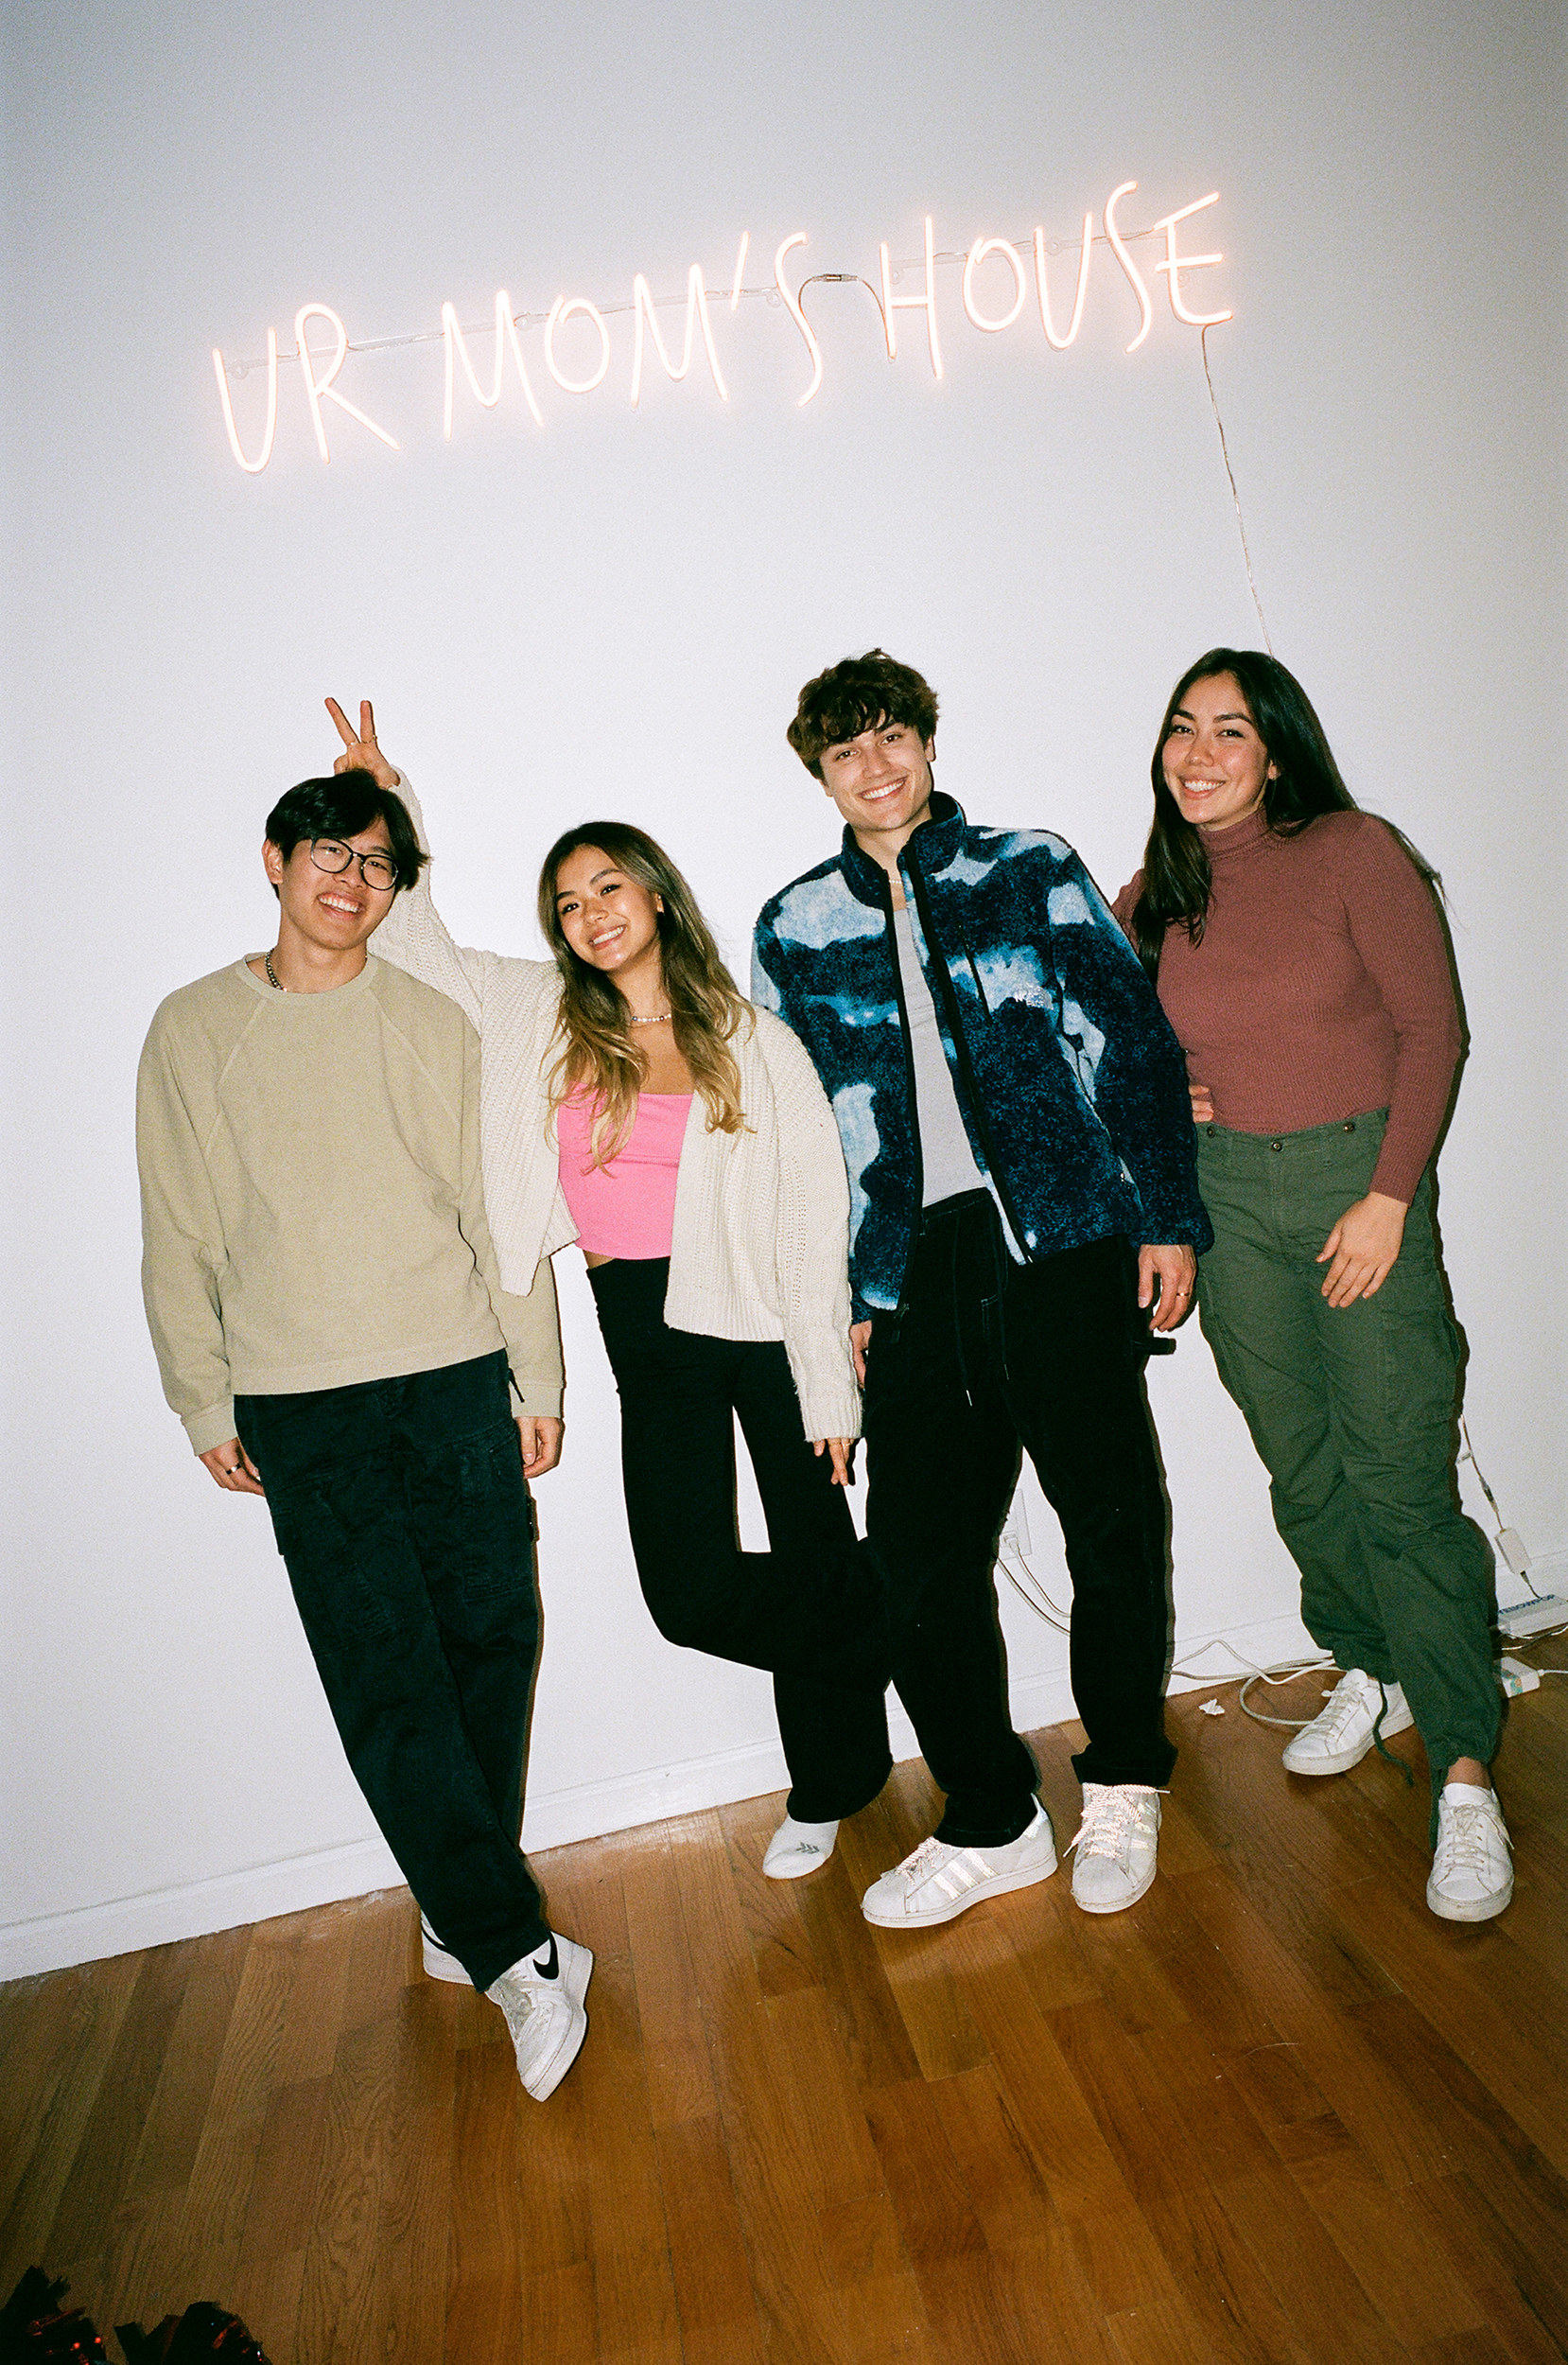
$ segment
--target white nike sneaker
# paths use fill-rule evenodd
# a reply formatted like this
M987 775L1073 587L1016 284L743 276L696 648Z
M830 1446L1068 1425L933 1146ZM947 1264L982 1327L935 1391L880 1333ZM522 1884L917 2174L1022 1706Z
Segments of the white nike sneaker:
M586 2033L588 2020L583 2004L594 1963L591 1950L553 1933L546 1947L506 1970L484 1992L503 2010L513 2040L521 2083L533 2099L544 2101L555 2091L577 2057Z
M426 1975L438 1980L453 1984L470 1985L469 1975L459 1959L442 1946L428 1920L422 1913L421 1921L423 1966Z
M916 1928L948 1922L985 1897L1015 1891L1043 1881L1055 1871L1057 1861L1050 1815L1039 1804L1032 1823L1017 1839L1002 1846L956 1848L932 1836L868 1889L862 1901L863 1917L874 1925L889 1928Z
M820 1868L831 1856L836 1841L839 1822L802 1823L787 1815L770 1840L761 1865L766 1877L776 1880L792 1880L803 1877Z
M1499 1915L1510 1901L1514 1886L1509 1836L1494 1792L1485 1786L1450 1782L1439 1796L1437 1839L1426 1894L1428 1905L1437 1916L1453 1921L1478 1922Z
M1088 1782L1083 1785L1083 1813L1080 1828L1069 1848L1076 1853L1071 1886L1074 1902L1084 1911L1107 1915L1132 1905L1145 1893L1155 1878L1160 1813L1159 1794L1151 1785L1106 1785Z
M1306 1776L1331 1776L1351 1769L1374 1747L1374 1727L1385 1739L1412 1727L1414 1719L1400 1684L1384 1684L1357 1668L1343 1673L1322 1712L1289 1741L1281 1754L1285 1770Z

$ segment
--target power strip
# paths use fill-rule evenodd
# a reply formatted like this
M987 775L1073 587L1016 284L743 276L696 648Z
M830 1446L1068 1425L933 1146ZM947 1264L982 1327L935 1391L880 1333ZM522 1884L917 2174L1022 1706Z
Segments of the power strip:
M1550 1628L1568 1624L1568 1601L1559 1596L1551 1596L1499 1610L1497 1621L1499 1631L1511 1639L1522 1639Z

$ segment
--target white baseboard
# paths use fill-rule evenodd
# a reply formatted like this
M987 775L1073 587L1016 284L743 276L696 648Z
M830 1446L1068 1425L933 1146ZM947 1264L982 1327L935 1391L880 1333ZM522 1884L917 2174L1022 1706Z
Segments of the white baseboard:
M205 1935L365 1894L401 1882L402 1874L378 1832L367 1837L311 1853L0 1927L0 1982Z
M0 1928L0 1982L248 1924L399 1884L402 1876L384 1842L375 1833L335 1848ZM530 1797L523 1843L532 1852L785 1789L788 1778L780 1747L773 1742ZM1019 1681L1010 1691L1014 1722L1024 1731L1065 1721L1075 1713L1066 1668ZM1314 1647L1297 1619L1288 1616L1228 1631L1225 1640L1260 1666L1311 1654ZM1222 1684L1246 1672L1216 1646L1203 1657L1204 1674L1172 1678L1172 1691ZM890 1701L890 1731L895 1758L902 1761L919 1754L913 1729L896 1700ZM1220 1637L1180 1638L1176 1663L1187 1666Z

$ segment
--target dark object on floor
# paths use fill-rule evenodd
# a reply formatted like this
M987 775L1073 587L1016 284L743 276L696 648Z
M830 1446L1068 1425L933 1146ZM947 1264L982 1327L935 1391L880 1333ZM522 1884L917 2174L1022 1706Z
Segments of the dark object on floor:
M107 2354L96 2330L79 2308L62 2312L61 2305L68 2287L64 2281L53 2282L40 2268L27 2269L0 2314L0 2365L41 2365L44 2360L100 2360L107 2365Z
M223 2365L269 2365L263 2351L239 2318L210 2302L196 2302L181 2317L167 2316L149 2335L131 2322L115 2328L129 2365L200 2365L200 2359L219 2358Z

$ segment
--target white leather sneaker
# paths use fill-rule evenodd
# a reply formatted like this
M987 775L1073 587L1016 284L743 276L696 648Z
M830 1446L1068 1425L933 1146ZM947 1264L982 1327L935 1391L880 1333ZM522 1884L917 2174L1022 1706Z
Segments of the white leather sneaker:
M549 2098L570 2068L584 2040L588 2023L584 2000L593 1966L592 1951L554 1933L546 1947L531 1957L525 1956L499 1976L484 1992L503 2010L513 2040L520 2079L527 2093L541 2102Z
M1160 1812L1159 1793L1151 1786L1083 1784L1083 1820L1069 1851L1076 1851L1071 1885L1074 1902L1087 1912L1103 1915L1120 1911L1138 1901L1155 1880Z
M1513 1891L1511 1842L1494 1792L1485 1786L1450 1782L1439 1796L1437 1840L1426 1893L1428 1905L1437 1916L1453 1921L1474 1922L1492 1918L1507 1908Z
M776 1880L794 1880L814 1872L829 1860L835 1848L838 1822L802 1823L787 1815L771 1838L761 1865L766 1877Z
M916 1928L948 1922L985 1897L1010 1892L1041 1882L1055 1871L1057 1861L1051 1820L1045 1807L1037 1805L1035 1817L1022 1835L1003 1846L956 1848L932 1836L868 1889L862 1902L865 1919L880 1927Z
M423 1965L426 1975L446 1983L470 1985L469 1976L460 1960L442 1946L427 1918L421 1913L421 1923Z
M1282 1763L1289 1772L1311 1776L1335 1775L1352 1768L1374 1747L1374 1727L1385 1738L1411 1728L1415 1719L1397 1682L1385 1685L1357 1668L1343 1673L1322 1712L1289 1741L1282 1753Z

